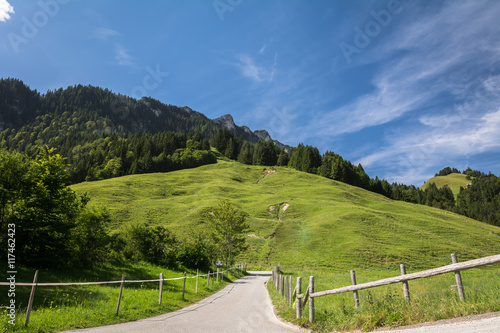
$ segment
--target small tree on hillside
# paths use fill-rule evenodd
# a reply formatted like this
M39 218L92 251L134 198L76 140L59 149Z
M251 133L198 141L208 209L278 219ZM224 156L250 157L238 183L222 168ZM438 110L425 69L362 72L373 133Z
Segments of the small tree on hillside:
M219 202L217 210L216 208L213 213L208 215L208 219L210 228L210 234L211 238L228 265L232 264L232 258L242 251L244 251L247 247L245 240L245 232L249 229L249 225L245 222L246 214L237 210L235 206L225 199L224 201Z

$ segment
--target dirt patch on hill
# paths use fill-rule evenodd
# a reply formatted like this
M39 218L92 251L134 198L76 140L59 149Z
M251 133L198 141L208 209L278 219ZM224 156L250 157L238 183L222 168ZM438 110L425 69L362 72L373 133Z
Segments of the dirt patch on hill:
M266 177L271 174L276 173L276 170L274 169L264 169L263 172L264 173L263 177L256 182L257 184Z

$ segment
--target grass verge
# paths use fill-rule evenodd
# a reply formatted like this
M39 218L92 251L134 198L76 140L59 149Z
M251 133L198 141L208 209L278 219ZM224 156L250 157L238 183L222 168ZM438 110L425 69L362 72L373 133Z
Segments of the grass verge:
M289 307L287 301L279 295L272 283L268 284L269 293L280 317L295 324L309 328L316 332L346 331L355 330L370 331L377 328L403 326L438 320L492 312L500 311L500 270L497 264L491 266L468 270L461 273L465 291L465 301L460 301L455 285L455 278L453 273L447 274L425 279L410 281L409 285L411 301L407 302L404 297L402 284L398 284L380 287L359 291L360 307L355 309L352 292L315 298L315 322L312 324L308 322L309 311L307 303L303 311L302 319L296 319L296 306ZM292 273L293 290L296 284L296 276L302 276L302 289L303 293L307 287L310 275L315 275L315 292L351 285L349 272L339 274L323 272L306 272L300 271ZM362 283L399 275L399 271L392 269L357 272L357 282Z
M196 278L186 279L186 290L184 300L182 296L183 280L165 281L163 285L162 304L158 305L159 295L159 282L135 283L129 283L124 286L118 317L115 315L120 285L79 286L39 286L36 290L33 307L28 327L24 326L26 310L31 287L17 286L15 298L16 302L16 312L15 325L7 323L10 319L5 305L10 301L7 297L7 286L0 287L1 292L0 301L0 315L2 319L0 323L0 332L54 332L113 324L141 319L177 310L197 302L226 286L233 281L243 276L242 272L229 275L224 275L224 282L220 278L218 283L210 283L207 288L207 277L199 277L198 293L196 293ZM167 278L181 277L183 272L169 270L145 263L130 263L126 264L106 264L93 270L74 270L70 272L40 271L38 282L79 282L120 280L123 273L127 280L141 280L158 279L161 272ZM17 282L31 282L35 270L20 268L16 277ZM187 276L195 276L197 272L187 271Z

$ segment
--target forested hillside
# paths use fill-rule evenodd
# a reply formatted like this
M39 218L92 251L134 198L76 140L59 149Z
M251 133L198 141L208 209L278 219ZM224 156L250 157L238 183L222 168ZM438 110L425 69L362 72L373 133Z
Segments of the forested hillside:
M68 183L105 179L124 175L179 170L215 163L217 151L227 158L249 165L286 166L308 173L316 174L375 192L392 199L415 203L453 211L500 226L500 183L496 175L487 175L479 171L465 170L475 178L471 187L461 190L456 199L449 187L441 187L431 184L423 190L411 185L392 183L377 177L369 178L361 164L355 165L338 154L328 151L322 155L316 147L302 144L292 148L271 139L266 131L251 131L246 127L236 126L229 114L213 120L187 107L179 107L165 104L150 98L138 100L96 87L78 85L41 94L16 79L1 79L0 84L0 149L25 153L34 159L41 146L55 147L69 165ZM439 175L447 174L456 170L448 167L440 171Z

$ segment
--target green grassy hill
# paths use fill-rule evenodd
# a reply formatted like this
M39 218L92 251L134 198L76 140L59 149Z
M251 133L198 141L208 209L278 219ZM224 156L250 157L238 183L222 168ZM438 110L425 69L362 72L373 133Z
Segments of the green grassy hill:
M452 191L456 198L460 190L460 187L464 187L472 181L470 180L466 180L466 175L458 173L454 173L444 176L437 176L433 177L426 182L422 185L421 189L424 190L429 186L427 185L434 182L439 189L445 185L448 185Z
M205 228L205 214L217 205L219 200L227 199L249 215L248 220L252 230L248 232L249 251L239 258L250 263L266 265L279 262L290 267L306 267L336 271L357 268L373 268L402 263L426 261L439 256L447 256L451 253L470 253L459 260L497 253L500 241L500 228L448 212L424 206L395 201L371 192L321 177L287 168L275 168L268 170L262 167L242 165L236 162L220 161L216 164L176 172L128 176L100 181L81 183L71 187L81 194L86 191L92 198L91 204L109 206L117 230L127 224L146 222L165 225L180 236L188 232L198 232Z

